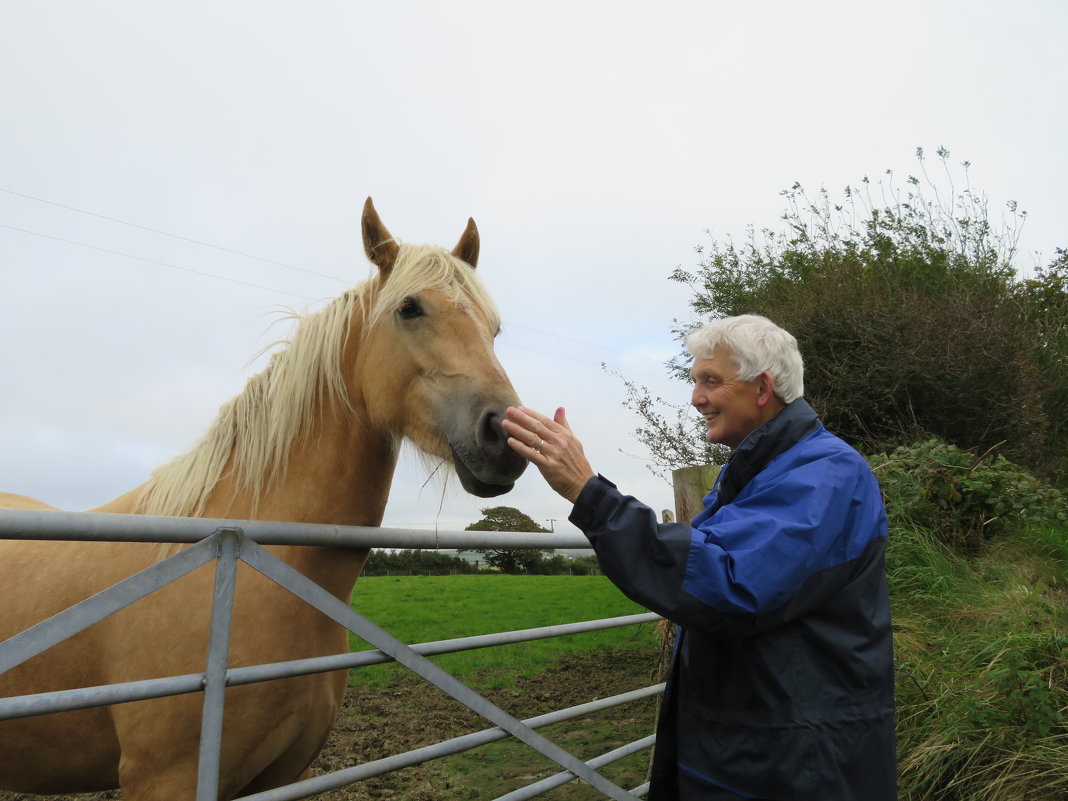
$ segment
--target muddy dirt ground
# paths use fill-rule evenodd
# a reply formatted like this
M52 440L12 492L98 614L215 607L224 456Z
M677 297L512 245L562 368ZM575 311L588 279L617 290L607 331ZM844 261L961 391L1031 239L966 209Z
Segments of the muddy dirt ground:
M489 723L417 677L407 674L387 690L373 691L350 687L329 741L313 766L314 774L319 775L417 748L441 740L486 728ZM657 655L650 651L629 649L573 656L563 663L553 665L536 677L520 679L514 689L490 690L483 693L494 703L521 719L647 686L654 681ZM368 801L388 798L392 801L442 801L463 795L449 784L440 763L432 762L316 796L323 801ZM656 701L647 699L602 714L617 731L639 731L618 744L652 732ZM65 796L38 796L0 791L0 801L28 801L47 798L51 801L103 801L122 798L118 791ZM501 793L488 786L479 796L490 799Z

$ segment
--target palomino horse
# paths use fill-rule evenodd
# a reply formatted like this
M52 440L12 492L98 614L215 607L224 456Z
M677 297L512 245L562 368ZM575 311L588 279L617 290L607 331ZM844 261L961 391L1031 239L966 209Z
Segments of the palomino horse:
M362 217L364 248L378 270L368 281L301 320L290 342L221 412L206 435L192 450L156 471L145 484L92 511L378 526L381 522L400 444L406 437L429 456L451 461L465 490L482 498L508 492L526 465L508 446L500 424L505 408L519 401L492 349L500 318L474 271L479 251L478 231L471 220L454 250L398 244L385 229L369 198ZM201 700L193 694L0 722L0 788L47 794L121 788L126 801L179 801L195 797ZM209 564L0 676L0 697L190 673L204 670L214 576ZM226 799L297 780L323 746L342 699L347 675L339 671L227 689L219 798ZM183 546L123 543L0 541L1 640L26 628L156 562ZM346 631L242 563L238 573L229 664L240 666L347 652ZM269 549L347 603L367 551L301 546ZM24 496L0 495L0 506L51 509Z

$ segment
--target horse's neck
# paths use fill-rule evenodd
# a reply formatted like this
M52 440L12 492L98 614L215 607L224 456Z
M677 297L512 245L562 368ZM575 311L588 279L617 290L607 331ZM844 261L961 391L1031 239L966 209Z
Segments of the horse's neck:
M395 447L389 439L355 422L348 413L327 410L313 428L293 447L285 472L266 481L258 499L253 499L225 478L205 508L204 516L273 520L291 522L374 527L380 525L385 510L397 456ZM286 561L340 597L347 598L366 557L366 552L347 549L302 546L273 549Z
M254 519L339 525L377 526L381 523L397 458L396 447L388 437L373 431L350 412L335 408L324 410L318 420L292 448L286 468L266 478L257 498L233 476L229 465L207 501L202 516L209 518ZM271 549L293 566L340 597L348 596L366 557L366 551L348 549L303 546L280 546ZM137 488L92 511L126 513L134 511L142 488Z
M225 478L220 482L205 508L204 517L237 517L341 525L378 526L382 519L396 462L395 448L389 438L373 431L348 413L325 410L321 418L293 447L284 470L278 470L264 481L258 498L254 498L233 480Z

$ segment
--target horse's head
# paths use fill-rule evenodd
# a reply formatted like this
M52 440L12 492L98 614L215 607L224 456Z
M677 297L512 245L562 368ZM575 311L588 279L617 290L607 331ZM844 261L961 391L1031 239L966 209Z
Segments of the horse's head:
M501 424L506 406L518 404L516 393L494 353L492 344L499 329L499 314L475 273L479 249L478 231L471 219L454 250L399 244L386 229L368 197L362 219L363 247L379 271L365 289L362 314L353 316L363 330L353 331L350 339L359 343L348 385L349 397L361 400L372 426L395 437L406 437L426 453L452 462L465 490L480 497L492 497L509 491L527 463L508 447Z

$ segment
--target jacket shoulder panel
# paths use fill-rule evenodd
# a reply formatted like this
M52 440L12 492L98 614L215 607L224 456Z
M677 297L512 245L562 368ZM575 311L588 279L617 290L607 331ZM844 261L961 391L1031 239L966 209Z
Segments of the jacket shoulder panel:
M842 441L822 429L772 461L762 472L756 475L731 503L695 519L684 582L685 591L725 614L757 615L783 605L813 573L857 559L871 541L887 533L880 489L864 458Z

